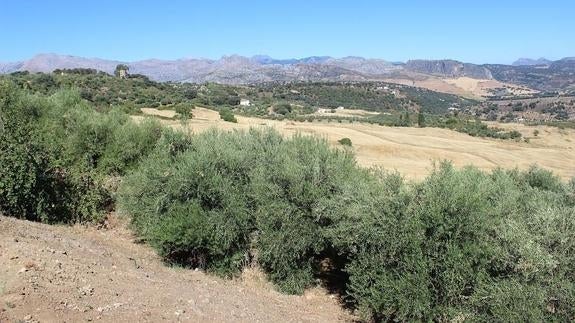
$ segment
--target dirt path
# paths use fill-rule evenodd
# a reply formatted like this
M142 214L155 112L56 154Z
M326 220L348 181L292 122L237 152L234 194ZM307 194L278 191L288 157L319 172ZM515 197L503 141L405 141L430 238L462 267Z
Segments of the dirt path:
M336 299L320 288L313 289L300 296L283 295L275 291L257 270L247 270L242 277L234 280L224 280L201 272L165 266L148 246L135 243L133 237L123 224L112 224L106 229L99 229L82 227L50 226L0 216L0 322L163 322L331 322L352 320L351 316L338 305Z

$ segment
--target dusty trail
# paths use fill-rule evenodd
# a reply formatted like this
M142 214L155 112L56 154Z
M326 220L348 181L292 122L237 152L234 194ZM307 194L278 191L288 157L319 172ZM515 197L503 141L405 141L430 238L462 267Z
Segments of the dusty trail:
M332 322L349 320L353 318L339 306L335 298L318 287L301 296L284 295L275 291L256 270L247 270L240 279L226 280L191 270L167 267L159 260L154 251L145 245L135 243L132 234L122 225L111 224L112 228L100 230L78 226L73 227L44 225L0 216L0 322L109 322Z

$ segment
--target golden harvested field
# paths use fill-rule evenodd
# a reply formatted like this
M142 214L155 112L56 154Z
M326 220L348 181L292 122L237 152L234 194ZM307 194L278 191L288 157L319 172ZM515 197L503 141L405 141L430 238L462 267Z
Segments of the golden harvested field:
M447 83L455 86L467 92L479 97L484 97L490 95L489 90L501 88L506 88L510 91L515 95L524 95L538 92L521 86L503 83L495 80L483 80L466 77L460 77L458 78L447 78L442 80Z
M351 139L358 163L363 166L380 166L392 170L397 170L410 179L423 179L432 169L433 162L445 159L450 160L457 166L474 165L482 169L487 170L498 167L527 169L530 165L536 164L553 171L565 180L575 177L575 130L563 129L541 126L534 127L516 124L492 124L503 128L519 130L525 137L530 137L530 142L477 138L464 134L444 129L430 128L400 128L354 123L300 122L267 120L237 116L238 124L221 121L217 112L197 107L193 112L194 118L185 123L169 120L161 120L164 124L196 133L215 127L221 129L248 129L252 127L271 127L288 137L296 133L316 135L327 139L331 145L340 146L337 141L342 138L347 137ZM538 129L539 135L534 138L533 131ZM134 119L141 120L143 116L135 116Z
M410 78L394 78L384 80L387 82L401 84L423 88L434 91L452 94L474 99L481 100L485 97L490 95L490 90L505 88L515 95L535 94L537 91L517 85L500 82L492 79L476 79L467 77L449 78L444 78L433 76L416 74L412 74Z

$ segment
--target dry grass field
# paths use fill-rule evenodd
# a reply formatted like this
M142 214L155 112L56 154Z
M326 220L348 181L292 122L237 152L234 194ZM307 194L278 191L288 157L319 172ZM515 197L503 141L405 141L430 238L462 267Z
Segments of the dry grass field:
M515 95L521 95L532 94L538 92L531 89L512 84L505 83L494 80L487 80L475 79L467 77L451 78L443 78L425 75L414 74L409 78L398 78L386 79L387 82L401 84L423 88L434 91L452 94L474 99L481 100L490 95L490 90L505 88L511 93Z
M325 138L334 146L341 147L337 141L342 138L347 137L351 139L358 163L363 166L381 166L390 170L397 170L410 179L420 180L429 173L433 166L433 162L446 159L451 161L457 166L473 165L485 170L493 169L499 167L525 169L534 164L553 171L565 180L575 176L575 131L542 126L535 127L516 124L490 124L502 128L519 130L525 137L530 138L530 142L481 138L477 138L464 134L444 129L430 128L400 128L356 123L316 122L312 123L306 122L278 121L237 116L238 124L221 121L218 112L201 108L197 108L192 111L194 118L184 123L173 120L160 120L173 127L196 133L215 127L221 129L248 129L252 127L271 127L288 137L297 133L314 135ZM537 137L532 134L536 130L540 131ZM145 113L156 114L153 110ZM145 117L135 116L137 120Z

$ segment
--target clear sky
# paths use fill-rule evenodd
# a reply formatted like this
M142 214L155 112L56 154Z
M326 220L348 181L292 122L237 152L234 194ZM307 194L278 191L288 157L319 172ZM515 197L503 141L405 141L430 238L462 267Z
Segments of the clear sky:
M350 55L401 61L413 58L450 58L477 63L509 63L520 57L546 57L552 59L575 55L575 0L553 1L508 0L448 1L375 1L361 0L221 1L217 0L191 1L142 1L102 0L50 1L0 0L0 61L15 61L29 58L38 53L54 53L132 61L149 58L172 59L187 57L218 58L223 55L236 54L245 55L266 54L276 58L296 58L319 55L341 57Z

